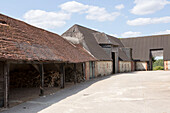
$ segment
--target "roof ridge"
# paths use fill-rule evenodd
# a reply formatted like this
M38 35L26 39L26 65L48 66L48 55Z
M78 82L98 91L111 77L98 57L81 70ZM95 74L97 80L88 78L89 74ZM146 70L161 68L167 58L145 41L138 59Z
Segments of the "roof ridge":
M133 37L124 38L120 38L120 40L128 39L132 39L143 38L148 38L153 37L166 36L170 36L170 34L161 34L159 35L153 35L145 36Z

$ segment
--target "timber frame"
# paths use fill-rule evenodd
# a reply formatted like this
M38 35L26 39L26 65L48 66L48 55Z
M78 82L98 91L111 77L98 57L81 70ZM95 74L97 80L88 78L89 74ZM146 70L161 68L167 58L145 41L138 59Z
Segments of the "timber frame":
M3 84L3 89L2 89L4 93L3 96L4 94L3 105L4 108L8 108L9 106L9 93L10 89L9 91L10 81L9 81L10 79L10 64L31 64L40 74L40 91L39 96L43 96L44 94L44 68L43 64L45 63L39 62L40 63L36 62L26 62L22 61L24 62L7 61L1 61L3 64L3 72L0 74L3 76L4 86ZM56 64L60 64L60 71L59 69L61 77L60 88L64 88L65 86L65 63L57 62L59 63L53 63ZM44 64L48 64L47 62Z

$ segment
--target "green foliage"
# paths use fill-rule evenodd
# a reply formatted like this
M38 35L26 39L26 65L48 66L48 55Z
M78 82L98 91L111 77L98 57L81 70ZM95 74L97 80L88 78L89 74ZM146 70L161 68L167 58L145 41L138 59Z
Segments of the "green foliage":
M154 70L164 70L164 67L160 66L157 66L152 69Z
M155 57L152 57L152 61L153 63L157 61L156 60Z
M157 60L153 63L153 70L164 70L164 61L161 59Z
M160 60L156 60L153 64L153 67L160 66L164 67L164 61L162 59L158 59Z

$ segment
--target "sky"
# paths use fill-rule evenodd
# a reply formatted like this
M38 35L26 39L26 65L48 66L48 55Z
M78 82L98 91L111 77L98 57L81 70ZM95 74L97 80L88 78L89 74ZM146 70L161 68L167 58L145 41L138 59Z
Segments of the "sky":
M32 25L45 29L49 31L54 32L60 35L68 29L75 24L78 24L89 28L115 36L119 38L123 38L141 36L155 35L166 34L170 34L170 0L73 0L75 1L67 0L2 0L0 4L0 13L4 14L11 17L24 21Z

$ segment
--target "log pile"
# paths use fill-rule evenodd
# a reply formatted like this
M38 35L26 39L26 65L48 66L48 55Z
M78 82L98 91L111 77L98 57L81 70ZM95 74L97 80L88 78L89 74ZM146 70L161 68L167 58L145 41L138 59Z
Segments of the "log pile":
M74 77L76 72L77 78L76 82L77 81L79 83L85 81L85 79L82 73L80 73L77 69L75 73L74 70L70 68L66 68L66 76L65 74L66 79L65 77L66 82L74 82Z
M60 76L59 72L51 71L47 73L45 73L44 78L44 86L47 87L58 87L60 84Z
M82 74L78 71L76 71L77 79L77 81L78 83L83 82L85 81L85 77L82 75L84 74Z
M14 71L16 72L11 72L10 75L10 84L11 88L24 88L39 87L40 85L40 76L38 72L36 71ZM59 86L60 82L60 76L59 72L51 71L49 72L45 72L44 75L44 87L55 87Z
M65 75L65 81L68 82L74 82L74 73L73 69L72 69L69 67L64 70L66 70Z

